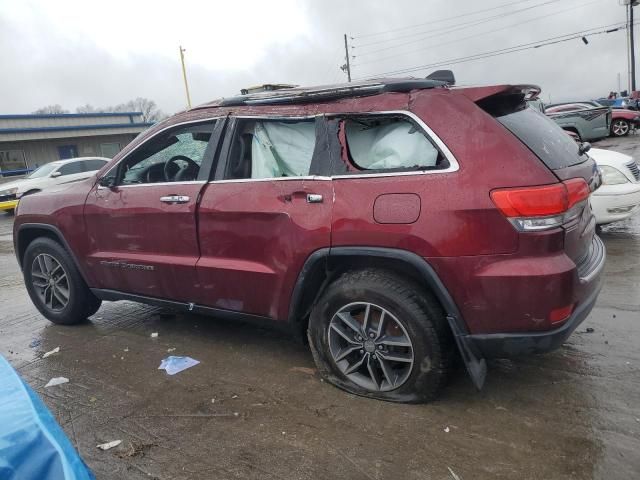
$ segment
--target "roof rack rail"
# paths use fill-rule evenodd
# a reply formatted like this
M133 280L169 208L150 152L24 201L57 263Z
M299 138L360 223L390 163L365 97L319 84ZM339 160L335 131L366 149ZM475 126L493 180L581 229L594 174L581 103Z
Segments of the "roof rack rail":
M308 103L312 102L337 100L343 98L374 95L389 92L402 93L418 89L429 89L439 87L444 87L448 84L442 81L427 79L409 79L385 79L366 81L358 83L352 83L304 88L291 88L243 95L221 99L217 105L222 106L274 105Z
M298 87L300 85L288 84L263 84L240 89L242 90L239 92L243 95L276 90L290 89Z

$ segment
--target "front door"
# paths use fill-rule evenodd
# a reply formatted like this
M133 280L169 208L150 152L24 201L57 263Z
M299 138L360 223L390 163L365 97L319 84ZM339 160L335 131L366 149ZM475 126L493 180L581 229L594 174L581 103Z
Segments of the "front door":
M108 172L100 183L107 186L96 185L87 198L85 216L91 247L87 265L99 283L96 287L121 291L145 296L185 302L195 301L197 287L195 267L199 254L196 221L197 199L208 179L216 146L224 122L220 120L194 123L173 128L160 133L143 143Z
M330 245L331 212L333 201L332 183L330 179L313 176L315 166L321 159L324 149L316 149L316 127L314 119L284 120L254 119L232 120L222 151L225 152L216 173L216 180L206 186L199 209L199 224L201 244L201 257L197 264L198 280L201 286L198 303L216 308L239 311L277 319L287 319L289 299L297 277L308 256L317 250Z

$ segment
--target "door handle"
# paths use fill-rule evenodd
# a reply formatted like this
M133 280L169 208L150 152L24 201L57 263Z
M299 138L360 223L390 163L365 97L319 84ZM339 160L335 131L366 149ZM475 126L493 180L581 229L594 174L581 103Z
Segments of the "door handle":
M307 194L307 203L322 203L323 201L323 196L320 194Z
M168 196L164 196L160 197L160 201L164 203L173 204L183 204L189 202L190 198L189 196L181 195L170 195Z

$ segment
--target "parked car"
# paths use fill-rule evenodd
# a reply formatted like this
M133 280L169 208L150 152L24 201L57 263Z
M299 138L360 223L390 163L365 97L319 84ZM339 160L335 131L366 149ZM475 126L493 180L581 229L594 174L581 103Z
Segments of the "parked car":
M629 97L619 97L614 99L602 98L592 101L604 106L608 106L615 110L616 109L623 109L638 110L638 99Z
M0 185L0 211L13 212L21 198L54 186L83 180L88 178L110 161L110 159L101 157L79 157L72 159L50 162L38 168L25 178L6 183Z
M611 120L610 135L618 137L624 136L637 129L640 124L640 114L638 111L622 108L613 107L612 112ZM578 103L570 104L576 106L576 109L584 109L602 106L596 101L587 101ZM551 109L556 107L547 107Z
M606 137L613 134L613 112L610 107L592 105L586 102L575 102L577 103L557 104L545 106L544 112L564 129L576 133L582 141L588 141L595 140ZM627 128L624 134L628 133L631 125L636 126L635 119L632 123L627 123ZM619 132L620 124L616 128L616 132ZM637 114L632 113L634 120ZM623 119L626 123L630 120Z
M597 236L588 197L602 182L596 165L550 118L523 105L540 90L532 85L446 88L443 81L396 78L313 88L296 88L226 98L184 111L158 124L129 144L94 178L21 199L14 224L15 249L29 295L41 314L56 324L76 324L96 313L103 300L132 300L188 312L274 323L307 337L320 374L330 382L354 394L391 401L418 402L434 398L446 380L458 350L476 387L481 388L486 374L485 358L544 352L558 348L591 311L601 287L605 248Z
M630 156L610 150L591 148L588 153L596 162L602 173L603 185L591 195L591 203L597 224L601 225L627 219L636 213L640 208L640 168L634 159Z

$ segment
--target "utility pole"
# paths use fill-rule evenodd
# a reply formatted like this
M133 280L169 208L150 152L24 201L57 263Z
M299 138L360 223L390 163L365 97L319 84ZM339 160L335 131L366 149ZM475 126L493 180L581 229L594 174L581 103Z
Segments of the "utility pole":
M633 0L629 2L629 22L628 26L629 30L630 54L631 72L631 90L632 92L636 90L635 59L635 53L634 30L634 12L633 7L638 4L638 0Z
M346 64L341 67L343 71L346 71L348 80L348 82L352 82L351 81L350 58L348 46L348 41L347 34L344 34L344 40L345 52Z
M191 102L188 84L187 79L186 70L185 66L184 53L186 50L180 46L179 49L181 60L182 70L185 89L186 93L187 101L187 105L190 110L191 107Z

